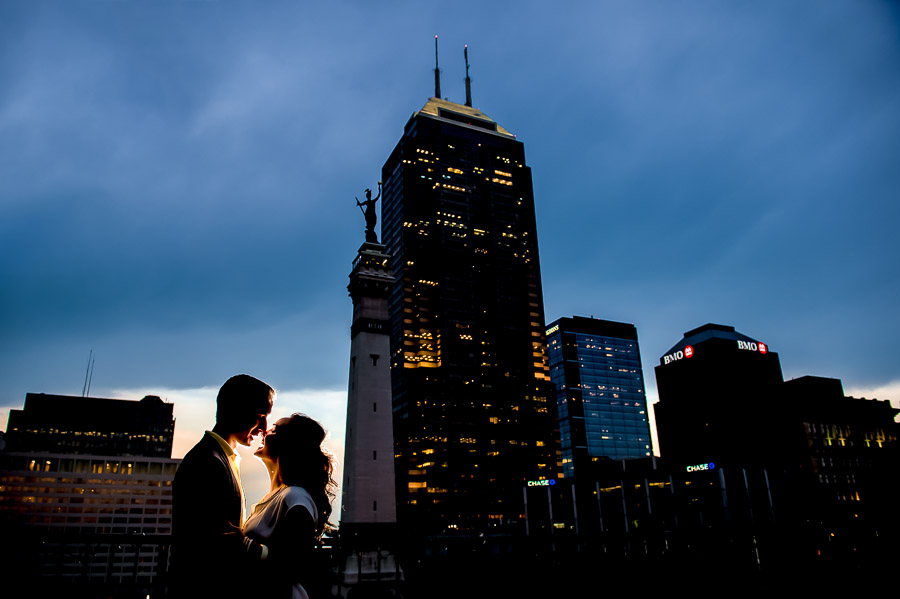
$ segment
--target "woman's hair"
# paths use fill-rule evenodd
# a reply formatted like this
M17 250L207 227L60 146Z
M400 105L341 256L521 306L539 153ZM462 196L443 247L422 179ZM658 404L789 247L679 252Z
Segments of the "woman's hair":
M278 424L276 433L265 440L272 459L278 459L282 478L286 485L303 487L312 497L319 513L316 536L320 536L325 529L332 510L331 501L335 496L336 484L332 477L333 469L333 457L321 447L326 435L325 431L318 422L301 413L294 413L285 424Z

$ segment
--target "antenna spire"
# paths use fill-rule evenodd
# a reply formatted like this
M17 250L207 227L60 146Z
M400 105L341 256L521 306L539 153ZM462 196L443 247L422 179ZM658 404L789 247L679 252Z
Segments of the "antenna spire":
M90 397L90 392L93 373L95 361L96 359L96 355L93 355L91 362L90 369L90 373L89 377L87 381L87 396Z
M440 71L438 67L438 37L439 36L435 35L435 67L434 71L435 77L435 97L439 99L441 98L440 79Z
M467 54L467 43L464 47L464 55L466 70L465 86L466 92L466 100L465 105L469 107L473 106L472 105L471 92L471 80L469 76L469 66Z
M93 363L95 359L92 348L90 351L86 369L85 378L83 388L82 397L89 395L90 389L90 381L92 377L93 367Z

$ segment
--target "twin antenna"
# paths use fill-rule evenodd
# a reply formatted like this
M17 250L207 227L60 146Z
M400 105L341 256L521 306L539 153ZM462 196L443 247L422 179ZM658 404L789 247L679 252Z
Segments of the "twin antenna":
M465 86L466 90L466 97L465 106L472 107L471 92L471 80L469 76L469 66L467 52L467 45L464 46L464 55L466 70ZM439 99L441 98L440 78L440 72L438 64L438 36L435 34L435 67L434 71L435 77L435 97Z
M95 357L92 349L90 351L83 389L82 397L89 396L94 364L95 362Z

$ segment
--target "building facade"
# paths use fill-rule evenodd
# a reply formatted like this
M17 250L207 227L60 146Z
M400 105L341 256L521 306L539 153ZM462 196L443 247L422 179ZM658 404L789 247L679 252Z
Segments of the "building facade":
M547 326L547 337L551 380L555 384L564 477L569 478L589 469L589 465L605 458L617 460L650 457L652 453L649 421L636 327L632 324L575 316L559 319Z
M174 434L173 404L164 402L157 396L147 396L139 401L46 394L28 393L22 410L10 410L6 439L8 451L37 451L63 453L156 457L171 458Z
M737 475L735 479L721 479L722 499L728 489L724 526L717 524L709 530L735 526L743 491L762 490L770 505L749 505L747 528L762 572L804 572L807 578L882 577L889 573L898 553L893 541L900 532L900 520L896 513L898 478L897 410L889 402L845 397L840 379L807 376L783 382L778 356L765 343L742 334L727 326L708 324L686 333L683 339L662 356L656 370L659 399L656 410L661 455L671 473L689 477L709 471Z
M28 394L23 410L10 411L6 450L0 452L0 521L9 555L3 555L7 581L27 582L36 593L57 594L123 593L155 596L164 593L172 515L172 483L179 461L170 457L174 429L173 406L152 395L139 401Z
M555 478L558 472L552 385L549 381L544 331L544 318L531 173L525 162L524 147L512 134L475 108L432 97L407 123L402 137L383 167L382 237L397 279L390 297L392 391L394 418L398 519L432 533L520 525L525 516L521 490L526 480Z
M765 343L747 336L726 325L707 324L685 333L683 338L661 357L655 369L659 402L654 405L660 452L667 462L687 464L713 462L759 463L771 459L780 460L784 448L776 446L771 440L784 438L784 431L775 429L782 424L771 417L778 412L780 387L783 381L779 357Z
M893 541L900 532L900 520L896 508L900 495L900 473L897 468L900 449L896 416L900 411L885 400L846 397L840 379L810 376L787 380L782 386L780 418L788 420L788 426L782 427L791 434L785 443L784 468L792 473L790 493L785 493L783 511L793 522L802 523L802 529L810 539L808 552L823 555L834 563L852 564L858 568L880 562L890 555L897 556Z

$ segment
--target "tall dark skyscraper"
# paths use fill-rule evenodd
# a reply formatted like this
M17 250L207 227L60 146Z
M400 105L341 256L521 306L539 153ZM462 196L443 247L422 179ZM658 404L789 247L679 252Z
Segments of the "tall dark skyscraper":
M477 109L434 97L409 119L403 135L383 167L382 235L397 278L390 300L392 390L395 430L398 519L428 533L520 524L524 516L523 488L527 480L550 479L557 475L553 393L548 374L542 295L531 173L525 162L524 147L515 136Z
M560 428L563 473L566 478L580 473L589 474L589 464L605 457L615 459L643 458L652 455L649 421L636 327L632 324L575 316L571 318L561 318L547 327L551 379L555 386Z

